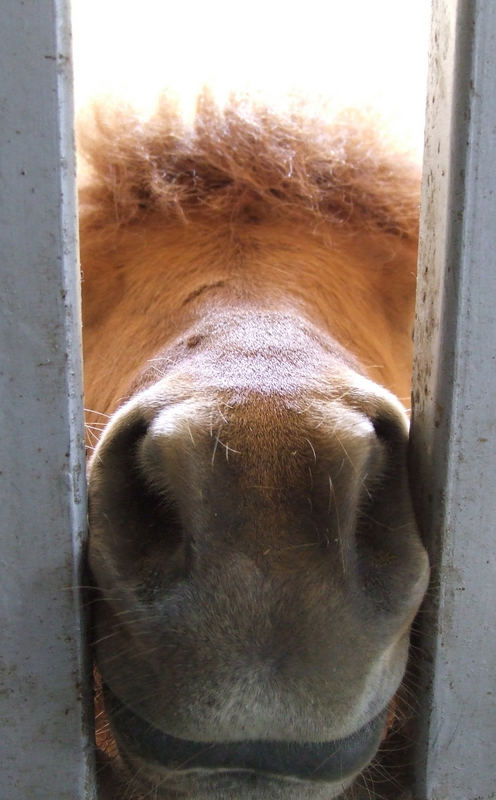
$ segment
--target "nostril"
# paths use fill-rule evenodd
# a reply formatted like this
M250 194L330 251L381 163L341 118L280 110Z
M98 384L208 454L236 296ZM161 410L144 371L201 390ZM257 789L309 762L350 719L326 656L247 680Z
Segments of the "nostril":
M422 596L426 572L426 557L420 542L411 500L407 468L408 420L401 410L382 403L380 408L369 411L379 446L384 456L381 467L374 481L367 479L358 513L356 530L357 564L363 591L373 603L378 612L401 619L410 619Z
M184 574L187 560L184 554L182 526L172 493L163 487L159 489L150 483L141 464L140 451L148 433L149 425L139 414L132 413L117 420L104 436L92 459L89 481L89 505L90 547L94 554L103 554L124 577L132 577L137 591L145 596L155 596L162 588Z
M133 414L128 417L118 418L117 422L109 426L104 432L90 463L89 472L90 482L98 482L104 472L108 490L112 489L112 478L114 478L117 485L121 488L122 478L127 468L133 468L137 446L147 433L148 427L147 421L137 414Z
M372 422L376 435L381 441L389 443L405 443L408 435L406 420L394 411L389 412L383 411L372 418Z

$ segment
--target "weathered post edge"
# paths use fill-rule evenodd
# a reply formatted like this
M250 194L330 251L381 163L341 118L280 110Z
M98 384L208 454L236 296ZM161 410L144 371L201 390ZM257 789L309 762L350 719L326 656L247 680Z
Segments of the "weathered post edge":
M412 408L411 474L416 508L432 564L432 586L417 623L420 630L420 708L415 760L414 797L418 800L489 800L496 797L493 744L496 740L495 643L496 616L495 611L496 561L494 544L496 423L494 400L496 392L496 227L496 145L496 6L489 0L433 0L423 177Z
M2 719L0 795L11 800L91 800L96 796L90 672L81 585L86 531L85 476L80 312L70 16L68 0L7 0L2 16L0 57L1 87L0 181L1 185L0 232L2 290L0 294L0 423L2 427L0 481L0 531L2 555L0 565L2 652L0 714Z

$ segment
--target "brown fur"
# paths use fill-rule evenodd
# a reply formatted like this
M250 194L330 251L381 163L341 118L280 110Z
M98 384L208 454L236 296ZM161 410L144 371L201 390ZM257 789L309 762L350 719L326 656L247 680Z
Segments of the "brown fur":
M152 211L158 211L164 219L187 221L190 217L232 224L249 222L301 221L312 228L346 223L351 226L415 238L417 230L418 204L417 171L388 151L368 119L355 112L344 112L331 124L293 114L285 118L237 102L221 112L207 96L201 99L193 126L189 130L169 102L164 101L153 119L144 123L130 111L120 108L109 114L100 108L96 113L93 130L86 129L81 137L85 154L93 169L91 185L82 195L82 207L87 220L90 207L96 213L95 225L137 222Z
M141 309L155 315L156 258L176 265L161 290L159 317L168 317L198 289L198 283L221 279L256 284L301 298L345 346L363 358L372 375L406 400L409 393L410 343L415 279L419 178L417 168L384 147L368 121L355 114L342 115L333 126L295 116L282 118L237 103L222 114L204 97L193 128L186 129L175 110L164 101L156 117L145 124L129 110L97 111L92 126L87 125L80 137L87 165L80 197L82 261L87 357L98 346L103 322L114 342L121 338L121 319L126 318L131 346L121 340L117 350L125 349L135 370L158 345L164 332L164 321L136 319ZM89 404L105 412L116 403L101 396L101 383L92 364L86 387ZM119 336L113 331L112 314L116 305ZM121 384L122 368L120 361L113 390ZM98 381L98 398L93 399L93 379Z
M348 599L343 584L355 585L353 545L343 534L358 518L365 481L368 494L387 492L374 517L385 532L405 518L405 543L382 532L373 547L401 565L382 579L400 609L403 591L410 597L394 626L394 676L401 673L405 635L425 586L426 560L415 534L405 474L405 424L394 398L362 376L367 376L408 400L417 234L418 170L390 151L365 118L343 113L332 125L294 113L283 118L240 101L220 112L206 95L190 128L165 100L154 118L145 123L128 110L98 111L80 135L86 160L81 188L81 243L87 404L96 427L128 398L135 398L111 423L91 467L90 495L93 504L90 562L108 608L97 623L103 641L115 614L126 614L134 607L139 626L125 634L136 643L112 679L128 703L143 665L139 649L153 642L137 591L151 604L192 558L191 590L209 598L216 585L216 604L181 610L183 652L162 662L170 687L190 680L191 704L204 718L197 735L207 742L217 730L239 732L239 709L206 711L203 692L239 674L241 661L230 666L232 641L268 638L267 617L280 633L273 647L289 678L279 689L297 718L290 730L284 713L274 705L272 738L344 737L356 728L363 710L350 711L366 677L360 670L384 656L355 619L357 598ZM182 546L151 542L144 555L132 542L141 520L129 482L121 485L120 472L137 469L123 443L140 418L149 426L137 465L154 491L173 494L185 532L201 523L212 539L191 556ZM195 738L196 724L179 687L175 699L157 695L157 708L142 711L178 737ZM293 790L269 787L237 793L189 783L184 797L293 800ZM363 665L343 646L343 674L328 685L329 657L341 647L342 630L326 622L338 609L352 642L362 642ZM305 525L324 519L333 504L339 507L337 551L324 536L325 561ZM312 669L335 698L333 726L326 722L325 704L306 720L305 703L313 702ZM255 738L264 727L255 707L245 721ZM96 656L106 672L115 657L103 643ZM223 515L238 527L235 539L216 527ZM384 644L390 633L373 619L366 624ZM305 785L300 798L336 797L336 787L321 795ZM167 785L160 797L182 797L183 786ZM121 545L111 523L114 516L128 532ZM295 630L304 649L292 654ZM199 644L191 631L209 631ZM183 669L186 658L204 667ZM370 420L376 425L379 443L373 438Z

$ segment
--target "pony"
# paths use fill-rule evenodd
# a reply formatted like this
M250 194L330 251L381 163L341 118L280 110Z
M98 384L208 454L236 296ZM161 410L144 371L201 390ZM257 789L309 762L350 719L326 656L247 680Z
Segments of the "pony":
M81 135L86 164L80 197L80 216L86 405L93 452L89 465L89 565L96 592L93 619L95 659L112 767L101 789L105 797L212 800L319 800L359 796L360 778L387 733L407 664L411 625L427 588L429 568L412 507L407 466L408 418L401 400L409 397L418 222L418 171L360 114L342 111L330 123L294 111L281 115L238 99L221 109L204 94L193 122L185 123L172 103L164 98L154 116L145 121L128 109L98 110Z

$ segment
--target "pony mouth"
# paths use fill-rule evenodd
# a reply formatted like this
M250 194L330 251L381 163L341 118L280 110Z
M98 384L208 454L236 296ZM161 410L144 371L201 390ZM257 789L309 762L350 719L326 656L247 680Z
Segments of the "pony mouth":
M387 715L387 708L354 733L344 738L320 742L296 742L277 740L247 740L227 742L212 742L188 740L176 738L153 726L133 711L111 692L108 686L104 686L105 707L119 748L127 754L156 763L175 772L205 771L238 773L243 774L249 773L280 779L329 782L345 780L354 776L364 769L376 754L383 736Z

